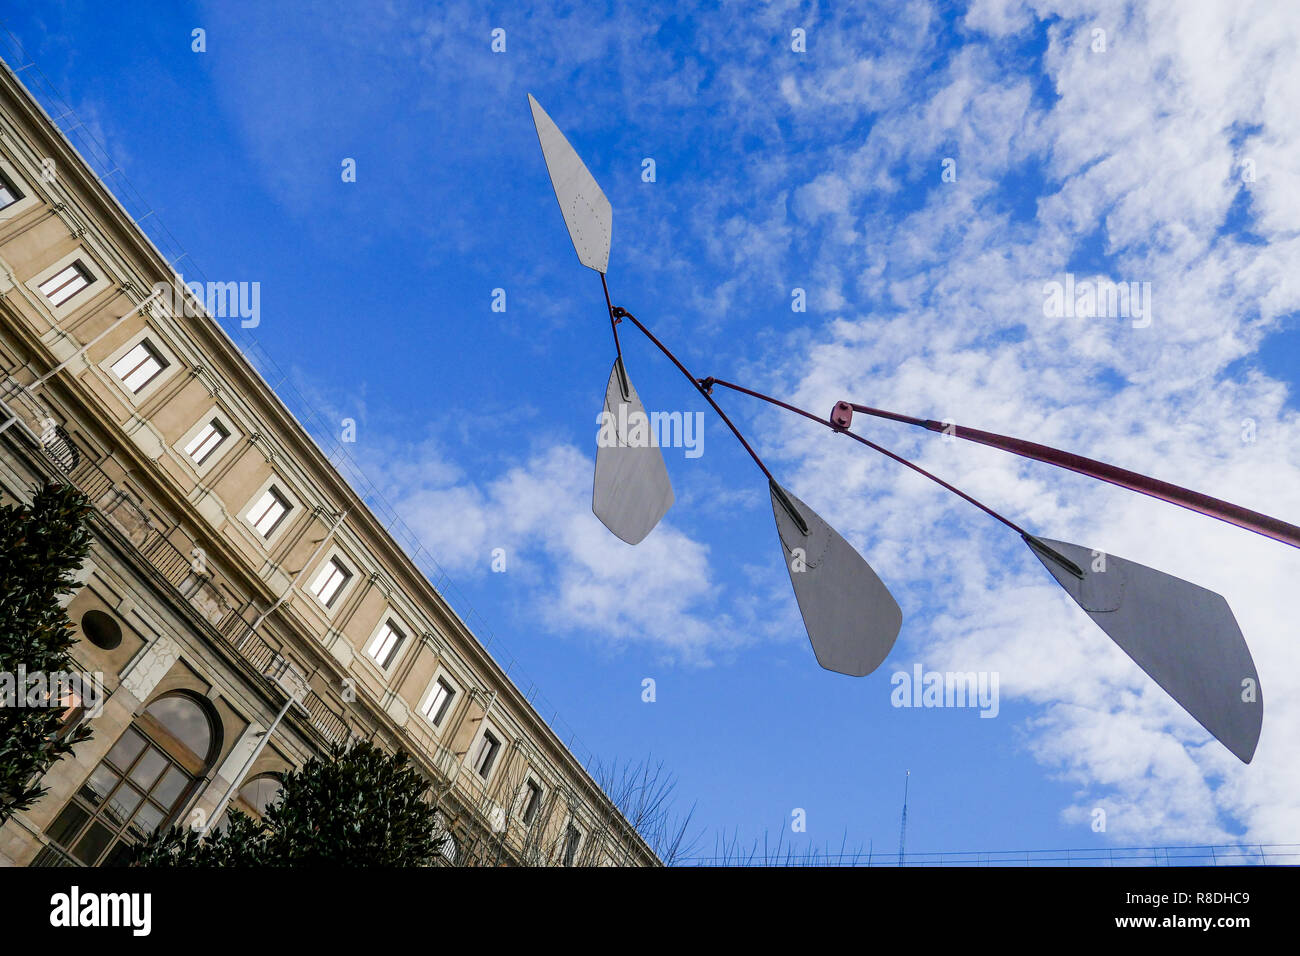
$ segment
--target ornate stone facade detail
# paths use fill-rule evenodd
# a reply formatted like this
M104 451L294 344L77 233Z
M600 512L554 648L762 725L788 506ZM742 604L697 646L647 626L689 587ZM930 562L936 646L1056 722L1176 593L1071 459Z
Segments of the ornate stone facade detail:
M147 700L157 685L170 670L180 655L179 647L176 641L167 635L161 635L143 650L133 665L122 675L121 686L142 702Z

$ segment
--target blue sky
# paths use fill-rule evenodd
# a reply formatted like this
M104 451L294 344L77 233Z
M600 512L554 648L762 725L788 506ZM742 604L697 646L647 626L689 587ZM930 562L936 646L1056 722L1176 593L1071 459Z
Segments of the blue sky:
M1295 840L1299 822L1300 662L1287 599L1300 559L1287 548L1112 488L882 422L860 430L960 485L1032 530L1147 563L1225 594L1249 641L1269 706L1257 757L1245 768L1182 713L1059 591L1021 542L975 510L864 449L728 393L717 394L779 478L858 547L898 597L905 624L892 656L873 676L851 680L816 667L782 565L763 478L711 414L700 458L665 450L678 504L636 550L613 539L589 512L596 419L613 355L598 277L578 264L550 188L525 97L533 92L583 157L614 206L611 294L666 339L695 373L743 381L823 413L840 398L1048 441L1294 520L1300 516L1296 251L1300 225L1297 18L1264 3L1128 5L1100 0L1001 2L888 5L731 4L635 11L621 5L421 4L0 4L4 21L209 279L261 283L260 344L324 421L358 421L353 454L592 753L664 761L710 850L716 833L896 853L904 771L912 770L908 847L932 851ZM925 669L998 673L1000 713L891 707L891 673ZM1045 317L1044 285L1067 274L1152 284L1153 319ZM707 410L681 376L628 328L623 347L637 390L653 410ZM806 810L807 833L790 832L794 809ZM792 289L806 290L807 312L791 311ZM506 52L491 52L492 29L506 30ZM342 182L343 159L356 159L357 182ZM193 29L206 30L206 53L191 51ZM656 680L657 701L642 702L643 679ZM495 288L506 289L506 312L490 310ZM806 31L806 53L791 50L793 29ZM508 571L489 567L500 546Z

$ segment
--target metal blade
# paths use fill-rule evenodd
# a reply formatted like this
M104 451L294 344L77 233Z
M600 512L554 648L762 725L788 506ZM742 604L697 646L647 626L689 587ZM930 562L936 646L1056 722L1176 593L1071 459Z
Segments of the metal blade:
M574 247L582 264L603 274L607 271L612 231L612 208L607 198L569 142L533 96L529 94L529 102L550 178Z
M773 481L770 486L774 515L792 585L818 663L825 669L852 676L865 676L877 668L890 652L901 629L902 615L899 606L882 581L862 557L814 511Z
M1244 637L1224 597L1184 580L1110 554L1104 555L1104 570L1094 570L1100 552L1073 544L1026 536L1027 543L1057 581L1083 609L1159 686L1239 759L1249 764L1254 754L1262 726L1262 695L1258 674ZM1077 566L1078 575L1042 546L1043 544Z
M644 406L626 374L621 359L616 359L607 386L596 460L593 493L593 512L610 531L625 542L636 545L647 536L673 504L674 496L664 460L654 438Z

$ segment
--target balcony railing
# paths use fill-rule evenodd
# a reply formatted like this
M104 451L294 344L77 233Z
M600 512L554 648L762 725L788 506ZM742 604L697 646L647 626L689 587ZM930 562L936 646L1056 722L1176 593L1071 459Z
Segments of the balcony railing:
M82 863L52 841L44 844L29 866L34 867L84 867Z

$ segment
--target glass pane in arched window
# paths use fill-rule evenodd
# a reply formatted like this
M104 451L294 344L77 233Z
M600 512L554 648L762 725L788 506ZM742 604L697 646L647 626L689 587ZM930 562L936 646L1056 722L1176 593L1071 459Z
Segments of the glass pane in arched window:
M207 716L197 703L184 696L172 696L159 699L150 705L145 711L157 720L175 737L184 744L201 760L206 760L212 743L212 729Z
M264 814L267 808L279 798L282 788L280 780L271 776L261 776L247 782L239 792L239 797L260 815Z

